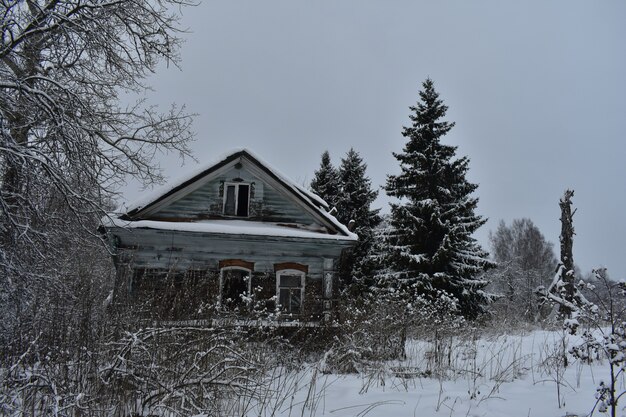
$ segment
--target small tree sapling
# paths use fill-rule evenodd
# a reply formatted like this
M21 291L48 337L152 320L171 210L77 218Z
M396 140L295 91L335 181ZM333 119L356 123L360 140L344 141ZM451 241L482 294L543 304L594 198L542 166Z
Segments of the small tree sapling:
M575 310L572 318L565 320L565 325L574 333L583 322L589 326L582 333L582 339L580 343L571 347L569 352L575 357L590 363L595 358L602 358L607 360L609 382L601 381L596 391L596 403L591 413L596 409L601 412L609 412L612 417L616 416L619 400L626 392L617 382L624 373L626 366L626 283L610 281L606 269L602 268L592 271L597 284L579 282L579 288L584 288L595 295L601 292L607 295L603 297L597 297L598 304L589 303Z

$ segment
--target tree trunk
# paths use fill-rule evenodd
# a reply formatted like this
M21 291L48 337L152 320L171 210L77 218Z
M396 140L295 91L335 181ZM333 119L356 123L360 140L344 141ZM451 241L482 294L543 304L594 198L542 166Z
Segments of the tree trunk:
M576 210L572 211L572 203L571 199L574 194L574 190L566 190L563 196L560 200L559 204L561 211L560 260L564 268L562 268L561 279L564 284L563 289L564 291L563 296L565 300L572 303L576 303L574 295L576 291L574 278L573 245L574 228L573 225L573 216ZM567 306L561 304L559 311L563 316L570 317L572 312Z

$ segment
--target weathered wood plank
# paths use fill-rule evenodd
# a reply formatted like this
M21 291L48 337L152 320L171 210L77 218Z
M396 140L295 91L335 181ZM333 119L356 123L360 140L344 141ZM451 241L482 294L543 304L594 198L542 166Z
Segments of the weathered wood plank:
M173 202L150 216L151 219L170 219L174 218L187 219L195 219L218 218L223 217L223 188L226 183L241 180L252 185L250 204L250 220L272 222L296 223L306 225L317 224L314 218L301 207L282 193L270 185L265 183L244 168L238 170L232 169L224 174L208 182L198 189L178 200Z

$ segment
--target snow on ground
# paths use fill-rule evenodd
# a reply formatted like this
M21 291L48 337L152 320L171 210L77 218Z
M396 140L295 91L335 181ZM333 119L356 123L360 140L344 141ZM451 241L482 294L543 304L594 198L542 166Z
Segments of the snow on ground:
M596 387L602 379L608 380L606 360L589 365L571 360L567 368L562 366L563 332L534 331L523 335L504 335L487 337L455 339L444 341L450 348L441 349L444 364L436 363L432 343L412 341L408 344L406 361L386 362L363 369L360 374L346 375L323 374L320 370L321 364L314 364L294 376L277 379L283 397L271 407L249 407L247 415L362 417L417 416L447 416L494 417L499 416L541 417L588 416L594 408ZM566 337L567 346L576 341ZM445 373L445 377L437 377L438 373ZM606 415L595 410L594 415Z

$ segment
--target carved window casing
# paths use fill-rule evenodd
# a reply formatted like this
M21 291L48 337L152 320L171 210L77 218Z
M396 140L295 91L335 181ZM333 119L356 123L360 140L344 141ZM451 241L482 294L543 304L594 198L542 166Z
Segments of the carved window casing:
M303 304L305 287L305 279L306 275L304 271L293 269L283 269L276 272L276 293L277 303L284 312L293 314L297 314L301 313Z

